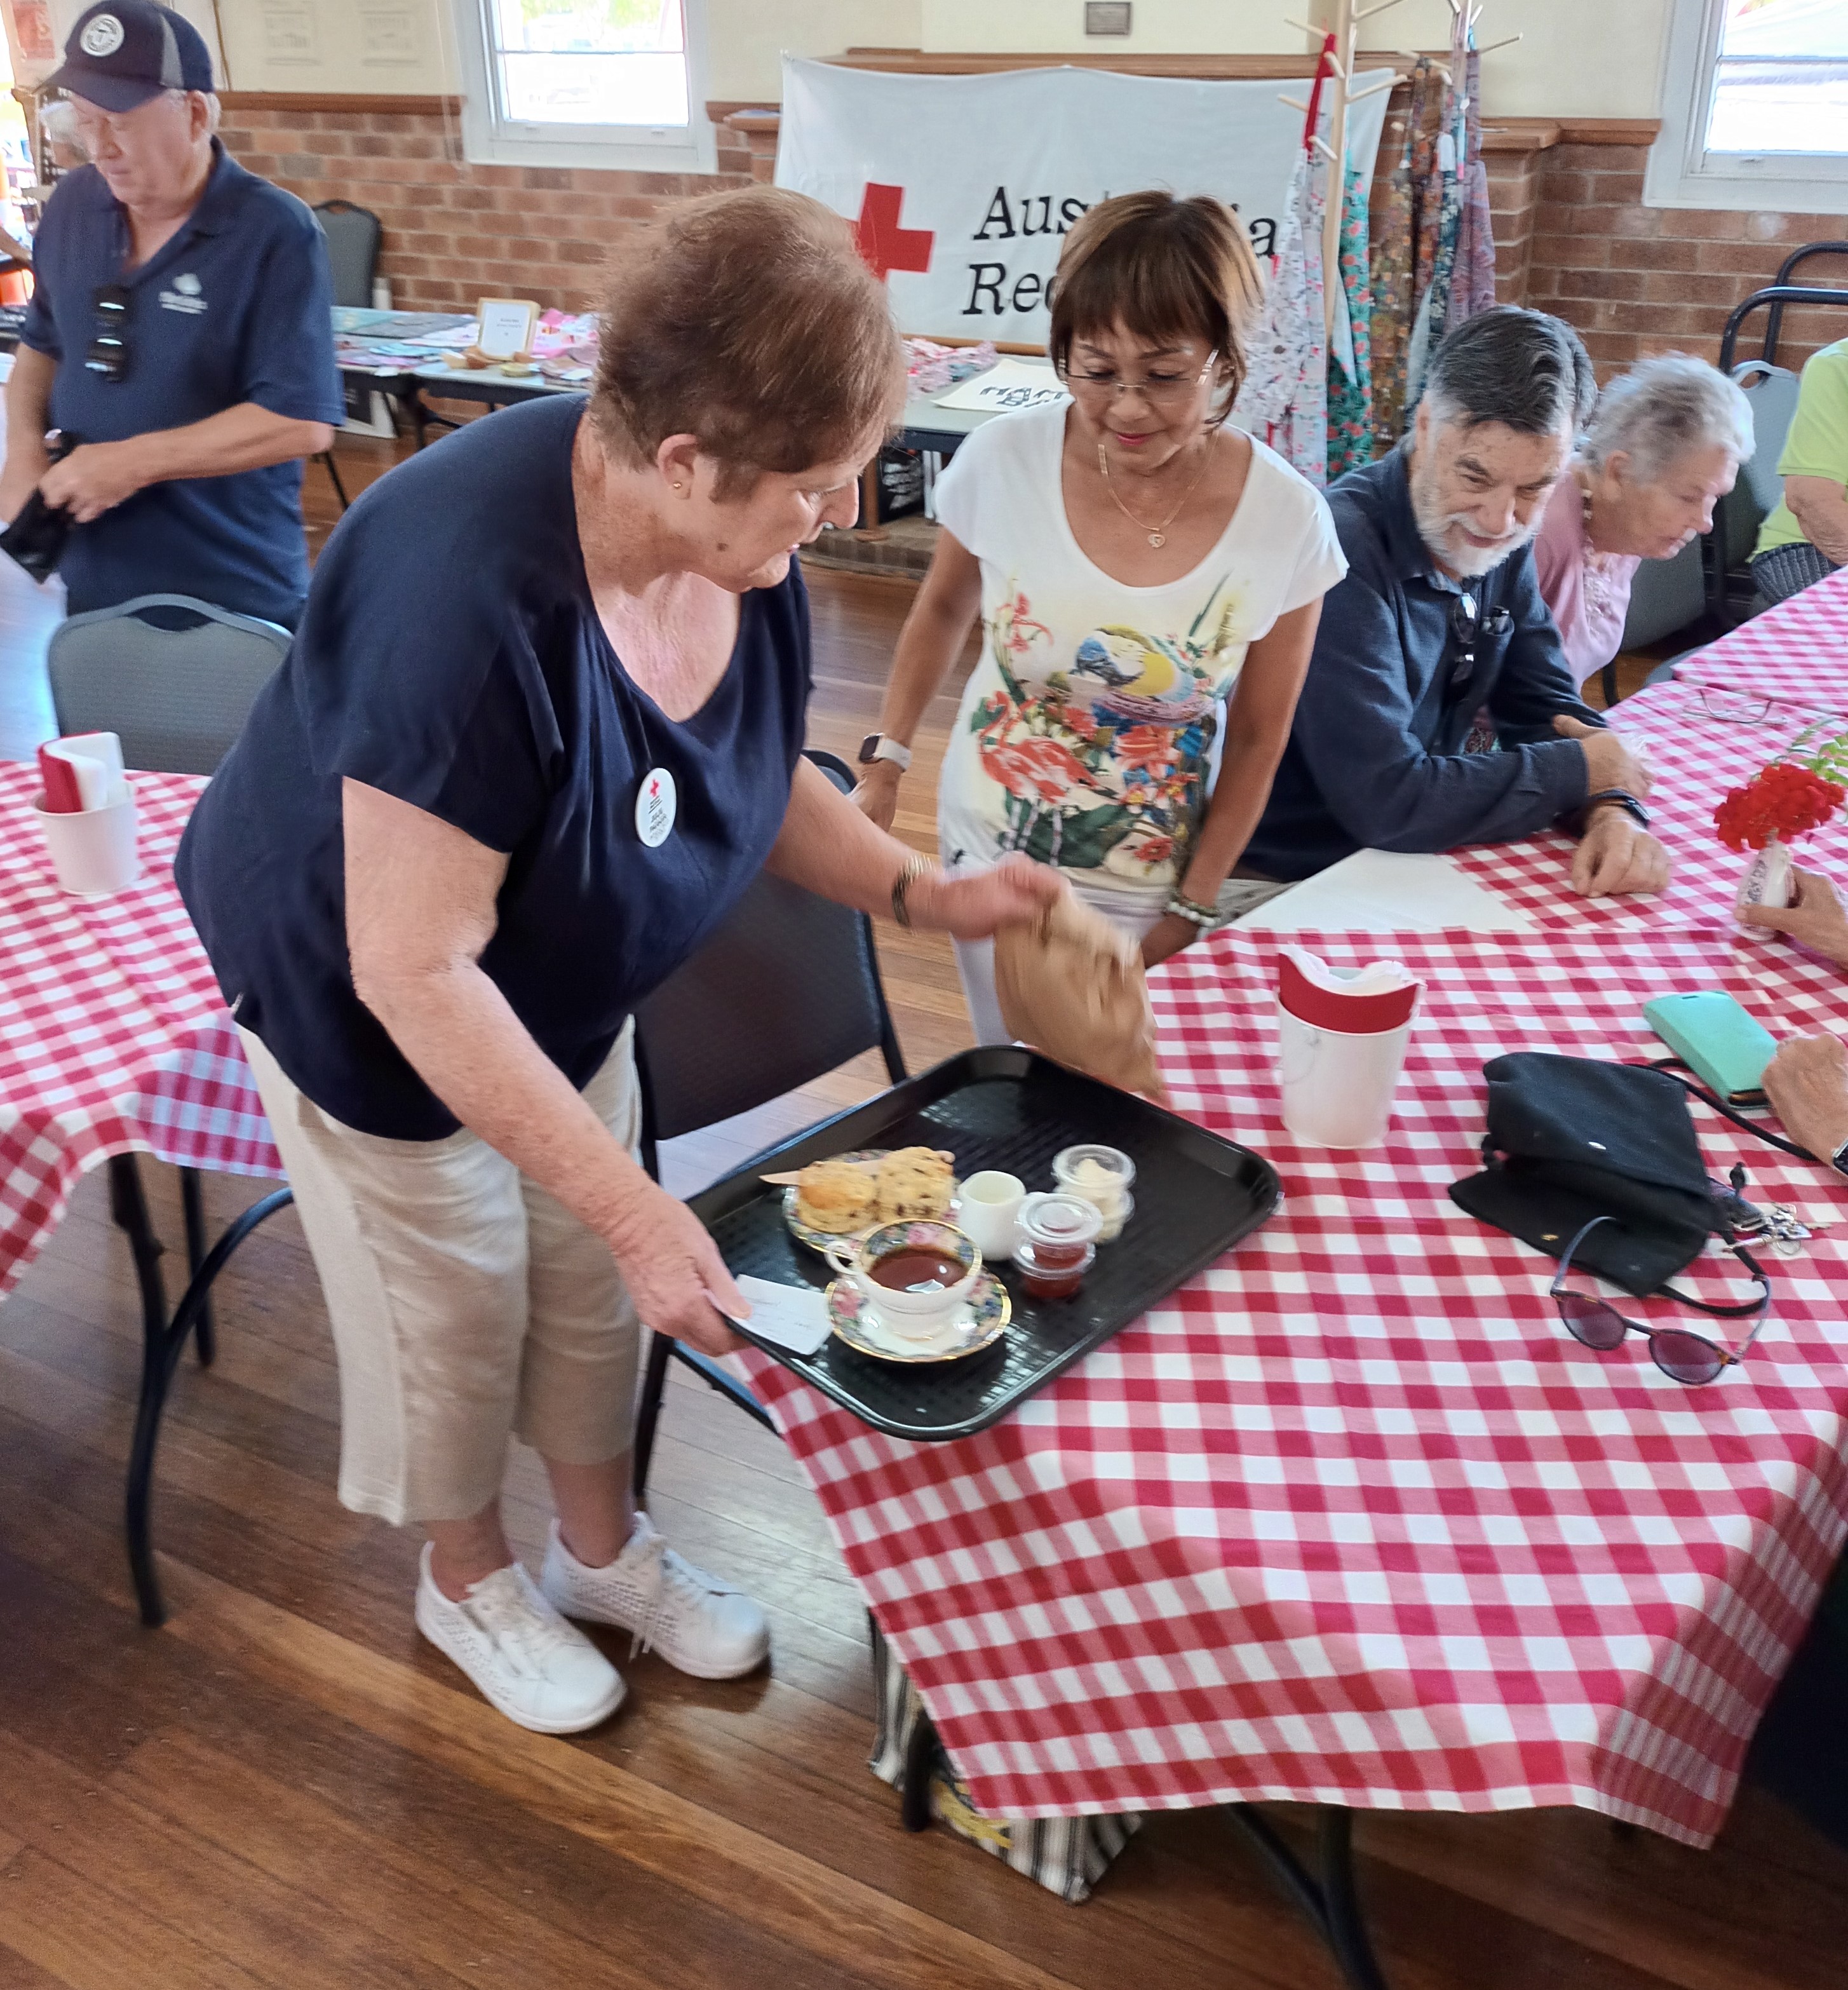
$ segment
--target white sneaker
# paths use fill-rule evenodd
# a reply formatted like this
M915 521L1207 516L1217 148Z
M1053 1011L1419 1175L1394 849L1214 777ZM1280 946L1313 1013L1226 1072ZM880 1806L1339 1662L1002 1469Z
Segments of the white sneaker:
M564 1615L629 1629L635 1637L632 1652L654 1649L681 1672L702 1679L725 1679L747 1674L763 1662L769 1651L769 1628L761 1607L740 1591L693 1567L668 1547L644 1513L637 1513L629 1541L615 1561L602 1568L585 1565L566 1547L554 1520L540 1579L544 1594Z
M432 1545L424 1544L414 1615L421 1633L462 1669L496 1709L524 1728L543 1734L573 1734L597 1726L621 1705L626 1690L621 1676L590 1641L558 1613L517 1562L475 1583L459 1603L444 1596L431 1575Z

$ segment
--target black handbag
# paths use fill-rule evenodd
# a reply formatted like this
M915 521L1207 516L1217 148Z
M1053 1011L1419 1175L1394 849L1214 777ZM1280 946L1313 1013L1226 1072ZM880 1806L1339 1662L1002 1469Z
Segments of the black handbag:
M11 557L34 581L42 584L51 577L62 558L75 520L65 508L50 506L36 487L10 525L0 532L0 551ZM56 464L80 444L81 438L65 432L50 450L50 460Z
M1593 1217L1609 1216L1579 1245L1574 1262L1637 1297L1660 1292L1707 1311L1728 1313L1677 1293L1667 1282L1699 1256L1713 1234L1734 1243L1731 1211L1704 1163L1688 1105L1688 1088L1664 1071L1522 1051L1496 1058L1483 1067L1489 1092L1483 1170L1451 1184L1451 1199L1470 1214L1556 1258Z

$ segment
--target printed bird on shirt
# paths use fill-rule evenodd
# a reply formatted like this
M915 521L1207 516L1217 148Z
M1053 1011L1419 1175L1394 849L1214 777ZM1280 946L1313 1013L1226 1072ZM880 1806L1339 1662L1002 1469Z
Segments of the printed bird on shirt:
M1095 715L1174 726L1185 725L1210 708L1211 701L1200 692L1195 675L1156 640L1128 627L1106 626L1085 637L1077 647L1070 688L1077 698L1093 698Z

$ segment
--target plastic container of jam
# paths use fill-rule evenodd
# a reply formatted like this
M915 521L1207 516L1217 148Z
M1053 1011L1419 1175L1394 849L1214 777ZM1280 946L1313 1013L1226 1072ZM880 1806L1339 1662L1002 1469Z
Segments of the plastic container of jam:
M1014 1260L1022 1272L1026 1294L1036 1299L1060 1299L1074 1296L1096 1257L1097 1241L1104 1227L1104 1217L1094 1205L1077 1196L1060 1193L1027 1197L1020 1207Z
M1066 1148L1055 1156L1052 1166L1059 1193L1088 1201L1097 1209L1104 1221L1098 1241L1114 1241L1134 1210L1134 1200L1129 1191L1137 1174L1134 1162L1120 1149L1101 1144L1080 1144Z

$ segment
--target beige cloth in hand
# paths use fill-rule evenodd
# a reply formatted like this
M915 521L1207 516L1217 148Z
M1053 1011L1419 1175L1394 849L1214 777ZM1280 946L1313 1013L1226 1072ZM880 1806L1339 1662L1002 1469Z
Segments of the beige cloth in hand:
M1119 1087L1165 1102L1166 1094L1155 1058L1155 1030L1138 943L1131 936L1080 902L1068 888L1036 921L998 930L994 942L995 986L1004 1024L1014 1037L1059 1062Z

